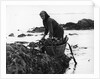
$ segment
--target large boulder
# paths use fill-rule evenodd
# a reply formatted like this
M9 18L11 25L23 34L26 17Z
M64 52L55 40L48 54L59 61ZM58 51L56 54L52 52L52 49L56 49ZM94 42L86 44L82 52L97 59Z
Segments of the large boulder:
M94 29L94 21L90 19L81 19L83 20L79 20L77 24L78 25L82 28L80 29Z

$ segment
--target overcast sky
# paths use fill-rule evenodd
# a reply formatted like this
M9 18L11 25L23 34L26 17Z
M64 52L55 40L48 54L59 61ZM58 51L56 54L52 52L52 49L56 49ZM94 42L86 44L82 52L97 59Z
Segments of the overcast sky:
M6 16L7 24L7 31L9 32L19 29L23 30L27 30L28 28L37 27L43 26L42 21L39 15L39 13L43 10L47 11L47 13L59 23L63 24L64 22L64 24L68 22L76 22L81 19L86 18L93 19L93 6L84 5L80 6L72 5L74 6L67 5L69 6L65 5L67 6L60 6L62 5L58 6L59 5L54 6L48 5L49 6L38 5L40 6L36 5L35 6L29 5L10 5L6 7L6 12L7 18ZM13 29L8 29L11 28Z

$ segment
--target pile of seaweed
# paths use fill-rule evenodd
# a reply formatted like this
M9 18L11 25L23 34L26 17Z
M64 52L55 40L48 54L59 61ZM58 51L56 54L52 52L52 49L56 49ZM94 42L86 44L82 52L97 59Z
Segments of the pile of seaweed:
M10 44L6 44L6 73L9 74L63 74L67 71L66 70L69 66L69 61L72 59L66 55L65 54L59 57L51 56L44 52L40 50L35 49L35 46L31 47L32 46L32 42L31 45L30 48L21 44L17 43L12 43ZM35 43L33 43L33 45L35 45Z

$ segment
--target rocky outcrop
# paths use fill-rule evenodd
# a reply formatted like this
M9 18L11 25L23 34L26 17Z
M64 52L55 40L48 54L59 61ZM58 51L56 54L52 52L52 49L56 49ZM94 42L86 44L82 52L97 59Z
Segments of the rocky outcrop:
M81 19L83 20L79 20L77 23L69 22L64 25L63 26L64 29L69 30L83 30L94 29L94 21L90 19Z
M45 28L43 27L37 27L34 29L26 31L30 33L40 32L44 32Z
M94 21L90 19L81 19L83 20L79 20L77 24L78 25L82 28L80 29L94 29Z
M12 33L8 35L11 37L14 37L14 33Z
M19 34L21 35L18 35L18 37L25 37L27 35L23 34Z
M69 22L70 23L66 23L63 27L67 30L78 30L79 29L79 25L78 27L77 23Z
M33 49L31 49L21 44L15 43L11 43L13 44L6 44L6 73L9 74L61 74L65 73L66 70L69 66L69 62L71 58L67 57L69 56L64 55L60 57L56 58L54 56L50 56L44 52L42 52L38 50L34 49L35 45L36 44L32 43L31 42L30 47L33 46Z

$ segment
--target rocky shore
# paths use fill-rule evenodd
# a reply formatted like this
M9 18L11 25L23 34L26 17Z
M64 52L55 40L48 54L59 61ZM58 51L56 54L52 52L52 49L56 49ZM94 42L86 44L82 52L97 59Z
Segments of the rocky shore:
M38 43L31 42L28 46L24 46L23 43L18 42L14 42L16 43L6 44L6 73L9 74L63 74L67 71L66 70L69 66L69 62L71 59L71 58L64 54L59 57L51 56L44 52L40 50L35 49L36 46L37 48L38 44Z

